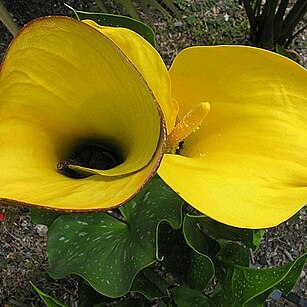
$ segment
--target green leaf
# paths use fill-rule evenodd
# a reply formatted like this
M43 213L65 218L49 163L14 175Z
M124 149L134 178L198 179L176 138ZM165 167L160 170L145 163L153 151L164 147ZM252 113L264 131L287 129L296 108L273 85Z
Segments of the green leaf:
M177 306L178 307L204 307L209 306L209 302L207 298L202 292L198 290L192 289L185 285L183 285L176 288L172 291L173 297L174 300Z
M34 289L39 295L40 297L46 305L48 307L65 307L67 306L63 304L57 300L46 294L38 288L31 282L30 283Z
M286 57L294 61L295 61L295 59L288 51L278 44L276 46L276 51L277 53ZM297 215L298 214L294 215L297 216Z
M137 292L141 294L147 298L148 300L152 300L160 298L168 297L168 293L167 293L169 285L165 280L156 273L155 273L153 269L149 268L144 268L135 278L133 284L130 290L132 292Z
M227 241L222 244L221 245L221 250L217 253L217 258L225 263L247 267L249 267L250 262L249 260L250 254L249 250L236 242Z
M214 266L210 258L195 251L195 252L192 253L191 258L191 262L189 268L186 279L187 283L191 288L200 290L201 291L205 289L214 276L215 275L215 271Z
M143 306L143 302L145 301L145 298L141 297L140 298L136 297L132 298L130 296L114 299L104 296L96 291L89 285L85 282L87 281L81 280L79 285L78 292L78 307L111 307L109 306L125 307L132 306L130 307L139 306Z
M187 273L187 282L190 287L196 289L201 290L205 289L210 281L214 277L215 271L214 266L210 258L204 254L209 247L210 246L205 246L205 242L202 234L198 231L197 224L198 219L191 218L190 216L185 216L183 226L183 233L186 241L192 250L190 267Z
M216 253L216 258L213 259L215 266L216 274L219 283L222 287L220 291L215 291L215 295L213 296L214 306L225 306L229 307L234 306L256 306L263 302L275 288L282 291L286 294L290 292L297 280L307 258L307 254L302 256L292 263L278 268L264 269L256 269L245 267L241 265L235 265L235 263L242 263L247 266L247 254L243 253L244 247L235 242L229 242L219 239L220 250ZM202 254L209 253L208 244L209 241L212 249L217 249L209 240L208 242L204 228L208 224L207 233L211 233L215 230L211 228L212 223L206 224L206 217L198 216L186 216L183 225L183 229L185 237L189 245ZM229 238L247 238L249 243L253 236L253 232L247 237L236 234L237 233L232 231ZM217 223L217 228L214 233L219 233L221 237L227 237L224 231L224 227L221 232Z
M30 209L31 217L32 221L37 224L42 224L47 226L50 227L51 225L55 220L57 218L61 215L60 213L56 211L47 210L32 208Z
M177 280L181 280L183 276L186 276L187 271L191 256L191 250L184 239L181 231L177 231L173 229L167 224L163 224L159 229L159 258L163 259L161 263L167 272L165 277L170 284L175 284Z
M155 37L153 30L150 27L143 23L130 17L110 14L102 13L98 13L79 11L75 10L71 8L74 12L77 18L80 20L90 19L103 26L122 27L132 30L140 35L150 43L154 47L156 46Z
M51 277L58 279L72 273L76 273L88 281L95 290L109 297L118 297L128 293L134 278L139 271L153 263L158 259L158 229L161 222L167 222L175 229L180 228L182 219L181 210L183 200L160 179L153 179L134 199L121 208L124 217L120 220L106 213L95 213L72 215L61 215L50 227L48 233L47 250Z
M259 244L258 240L260 235L263 234L263 231L248 229L237 228L220 223L206 216L196 216L188 215L189 220L193 218L197 220L197 227L205 234L218 241L221 240L227 240L240 242L249 248L255 249Z
M182 14L181 13L175 5L173 0L162 0L162 1L168 8L176 17L176 18L180 19L182 18Z
M261 240L265 232L265 230L264 229L261 229L257 230L253 230L253 244L255 248L256 251L259 247L261 242Z
M200 231L199 226L199 222L201 222L204 216L197 216L185 215L183 225L183 232L185 239L187 242L192 248L200 253L204 254L208 254L210 250L210 247L204 239L203 233Z
M274 289L278 289L281 292L286 296L289 294L297 282L300 276L306 262L307 258L307 254L306 254L304 255L303 255L292 263L292 267L288 274L277 284L274 287ZM251 306L255 306L252 304L263 304L268 296L272 293L272 288L271 288L262 295L261 295L257 297L248 304Z
M81 279L78 288L78 297L79 301L78 303L78 307L86 307L95 306L95 305L104 303L106 304L114 301L112 300L114 299L107 298L109 297L104 296L93 289L86 281L82 280Z
M215 298L215 303L219 306L254 306L263 303L264 301L274 289L278 289L286 294L289 293L297 281L307 259L307 253L297 259L292 263L277 268L263 269L256 269L237 266L225 266L226 272L224 287L223 291L219 292Z

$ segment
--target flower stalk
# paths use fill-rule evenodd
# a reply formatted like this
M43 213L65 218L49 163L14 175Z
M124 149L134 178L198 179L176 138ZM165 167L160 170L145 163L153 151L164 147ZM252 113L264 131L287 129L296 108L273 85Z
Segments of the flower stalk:
M7 10L4 5L0 2L0 19L5 26L10 32L15 37L19 30L19 28L16 23L15 23Z

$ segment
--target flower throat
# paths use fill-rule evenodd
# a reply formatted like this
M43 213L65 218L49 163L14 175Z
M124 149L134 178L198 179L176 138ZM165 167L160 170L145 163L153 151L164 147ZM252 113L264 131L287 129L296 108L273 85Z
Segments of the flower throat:
M68 177L76 179L80 179L88 177L94 174L87 172L82 172L71 169L68 165L75 165L92 169L105 170L111 169L123 163L124 160L117 146L108 142L103 142L95 140L87 140L82 142L81 142L74 147L69 157L66 161L62 161L57 164L57 171L62 174Z

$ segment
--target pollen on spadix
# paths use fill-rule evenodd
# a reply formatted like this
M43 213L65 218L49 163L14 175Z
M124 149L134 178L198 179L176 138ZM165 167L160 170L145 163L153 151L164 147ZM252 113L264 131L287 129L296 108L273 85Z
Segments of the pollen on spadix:
M177 145L182 141L188 137L189 135L198 130L202 123L205 118L210 110L210 104L207 102L202 102L197 105L194 109L188 112L174 128L168 137L167 147L171 148Z

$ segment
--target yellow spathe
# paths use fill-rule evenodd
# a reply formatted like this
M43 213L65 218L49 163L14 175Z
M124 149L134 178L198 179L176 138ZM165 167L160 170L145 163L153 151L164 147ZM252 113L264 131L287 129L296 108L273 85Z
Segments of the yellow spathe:
M264 228L274 226L286 220L303 207L307 199L307 73L305 69L292 61L273 53L256 48L239 46L218 46L214 47L197 47L185 49L176 58L170 70L173 97L179 102L179 120L202 101L208 101L212 107L199 129L185 140L180 155L165 155L158 171L163 180L191 205L203 213L223 223L234 226L248 228Z
M118 27L111 27L101 26L91 20L83 20L83 22L90 25L111 39L124 53L142 75L148 84L160 105L165 118L168 134L171 132L175 124L178 111L178 105L175 100L171 99L170 84L170 78L166 67L160 56L151 44L144 39L138 34L129 29Z
M13 41L2 64L0 81L0 203L21 203L68 210L106 209L120 205L134 196L154 173L161 157L165 140L164 124L160 110L154 96L142 77L135 67L110 39L87 25L72 19L63 17L52 17L36 20L25 27ZM124 159L123 163L109 170L87 170L97 175L82 179L71 179L57 172L57 163L66 160L69 153L76 144L87 139L94 139L114 143L121 149Z

